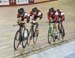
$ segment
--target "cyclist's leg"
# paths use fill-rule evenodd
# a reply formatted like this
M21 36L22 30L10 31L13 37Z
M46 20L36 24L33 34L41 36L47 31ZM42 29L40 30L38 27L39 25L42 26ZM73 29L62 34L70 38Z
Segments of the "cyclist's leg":
M21 24L19 30L21 39L20 39L22 42L23 38L23 32L24 24Z
M22 24L19 24L19 27L20 37L21 35Z
M26 28L25 24L24 23L23 26L25 30Z
M63 36L65 36L65 32L63 24L61 23L62 28L63 32Z
M41 16L40 14L39 18L42 19L43 15L41 12Z
M32 26L32 36L35 37L35 36L36 25L35 27L36 23L35 22Z
M55 38L56 40L58 37L58 33L57 28L58 30L57 26L57 22L54 22L54 26Z
M38 25L39 27L38 21L37 23L38 16L34 16L35 22L36 20L35 26L36 24L36 30L38 30Z
M39 26L38 22L36 22L36 30L38 30L38 26Z
M58 23L54 22L54 29L56 33L57 31L57 25L56 24Z
M26 41L27 39L27 45L28 43L29 32L27 27L25 23L23 26L26 31L27 29L27 36Z
M33 29L32 31L33 27L33 23L31 23L31 26L29 34L30 34L29 39L29 45L32 39L33 33L32 34Z

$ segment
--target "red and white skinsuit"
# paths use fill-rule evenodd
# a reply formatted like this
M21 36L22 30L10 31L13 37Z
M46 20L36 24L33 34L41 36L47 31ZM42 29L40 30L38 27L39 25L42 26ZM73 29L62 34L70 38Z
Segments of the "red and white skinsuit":
M52 18L54 24L54 28L56 28L56 23L55 23L57 19L57 15L56 14L55 16L56 12L55 10L52 15L50 11L48 11L47 16L49 22L49 24Z
M64 31L63 21L65 20L65 16L63 11L61 11L59 12L61 13L57 12L56 11L57 20L58 22L60 17L60 21L63 29ZM65 30L64 33L65 35Z
M39 18L41 19L42 17L42 13L39 9L37 12L32 12L31 10L30 15L31 16L33 16L33 19L32 20L36 21L38 17Z

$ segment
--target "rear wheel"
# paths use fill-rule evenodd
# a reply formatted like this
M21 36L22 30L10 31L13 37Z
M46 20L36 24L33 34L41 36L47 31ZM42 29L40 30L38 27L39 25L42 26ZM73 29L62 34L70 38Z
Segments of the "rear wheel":
M62 29L62 31L61 35L62 39L64 39L65 33L64 29Z
M59 34L60 32L60 38L63 39L64 39L65 33L64 29L63 29L61 24L62 23L58 24Z
M57 34L53 34L53 42L55 42L58 36L55 35Z
M18 47L21 42L20 41L20 33L21 32L17 31L14 38L14 48L16 51Z
M29 34L28 46L29 45L33 37L33 33L31 28Z
M52 40L52 36L50 32L50 30L48 30L48 43L50 44Z
M29 34L28 29L24 29L23 34L22 46L24 49L26 46L27 43L28 45L28 38Z

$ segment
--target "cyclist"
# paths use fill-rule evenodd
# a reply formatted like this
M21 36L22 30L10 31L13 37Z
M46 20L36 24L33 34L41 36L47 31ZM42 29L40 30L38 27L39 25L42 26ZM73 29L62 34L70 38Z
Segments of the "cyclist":
M36 29L38 30L38 25L37 18L42 19L43 15L41 11L36 7L32 8L32 11L30 11L30 16L32 16L32 24L36 25Z
M18 13L17 16L18 20L17 21L20 27L23 27L21 26L25 27L24 23L25 25L26 21L28 23L30 20L30 15L26 12L25 12L23 8L19 8L21 9L18 9Z
M55 31L57 31L56 22L57 18L56 14L56 10L54 8L50 8L47 14L48 20L50 24L52 20L52 24L53 22L54 24Z
M25 23L29 23L30 19L30 15L26 12L25 12L23 8L22 8L18 9L17 19L18 18L17 22L19 26L19 30L22 30L22 28L26 28L25 25ZM20 33L22 37L22 32L20 32ZM27 43L28 45L28 42ZM19 44L18 45L19 47Z
M57 20L57 22L60 17L61 20L60 21L62 26L63 32L63 36L65 36L65 33L63 25L63 21L65 20L65 16L63 11L59 9L57 9L57 14L58 12L57 17L58 15Z

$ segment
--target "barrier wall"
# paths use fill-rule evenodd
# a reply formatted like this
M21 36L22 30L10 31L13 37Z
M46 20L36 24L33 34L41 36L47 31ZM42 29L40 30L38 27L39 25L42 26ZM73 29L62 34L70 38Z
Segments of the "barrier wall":
M18 5L31 4L43 2L50 1L54 1L52 0L0 0L0 6L14 6Z
M50 0L35 0L35 3L42 2L48 1Z
M9 5L9 0L0 0L0 5Z
M28 4L30 2L27 0L16 0L16 4Z

